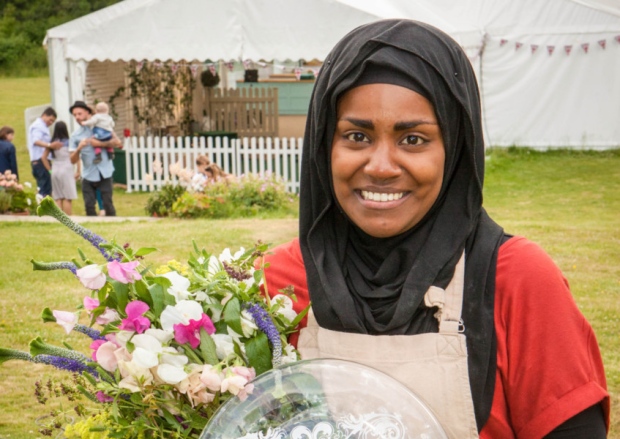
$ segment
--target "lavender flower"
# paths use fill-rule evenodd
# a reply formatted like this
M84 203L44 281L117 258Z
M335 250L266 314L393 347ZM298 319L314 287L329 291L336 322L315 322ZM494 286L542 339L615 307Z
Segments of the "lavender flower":
M76 223L59 208L52 199L52 198L48 196L43 199L37 208L37 212L38 216L48 215L56 219L61 223L91 243L108 261L118 260L122 259L117 255L111 255L100 245L108 243L105 239L100 236Z
M38 355L33 357L32 362L50 365L62 370L65 370L70 372L77 373L87 372L96 377L98 376L96 370L92 368L77 360L58 356L48 355Z
M80 324L76 324L73 329L75 331L86 335L92 339L93 340L106 340L106 338L105 337L101 335L101 332L95 329L85 325Z
M261 331L266 334L269 341L272 347L272 363L274 367L281 364L282 348L280 334L267 311L258 304L254 304L247 307L247 311L251 314L256 324Z
M36 261L32 259L31 262L33 265L33 270L45 271L49 271L63 269L67 269L71 271L75 276L76 274L77 268L75 264L71 262L66 261L45 263L45 262Z
M57 347L48 344L43 341L40 336L30 342L30 354L34 357L41 355L56 356L73 360L84 363L91 361L88 357L76 351Z
M252 276L247 272L239 268L237 268L225 262L223 262L223 266L228 275L232 278L240 282L251 278Z

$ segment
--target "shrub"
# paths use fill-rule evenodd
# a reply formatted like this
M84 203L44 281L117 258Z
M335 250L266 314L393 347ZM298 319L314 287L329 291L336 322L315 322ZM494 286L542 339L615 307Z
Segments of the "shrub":
M158 191L152 194L147 201L147 204L145 208L148 214L152 216L161 216L159 217L169 216L172 210L173 205L177 199L186 193L186 189L180 185L166 184Z
M17 213L26 212L32 212L37 207L36 198L34 193L18 183L16 175L7 170L2 174L0 174L0 213L13 212Z
M230 183L228 197L229 201L234 205L250 214L258 210L276 210L283 207L288 201L290 196L286 191L285 183L282 178L272 173L268 173L263 175L255 174L247 174L240 177L236 182ZM207 187L206 191L210 190Z

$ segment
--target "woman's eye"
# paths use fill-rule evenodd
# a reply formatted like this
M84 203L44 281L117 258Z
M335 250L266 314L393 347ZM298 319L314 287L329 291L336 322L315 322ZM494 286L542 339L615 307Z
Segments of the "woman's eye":
M408 135L403 139L402 143L408 145L418 145L423 143L424 141L422 138L416 135Z
M347 140L354 142L367 142L370 140L362 133L358 132L354 132L347 135L346 136Z

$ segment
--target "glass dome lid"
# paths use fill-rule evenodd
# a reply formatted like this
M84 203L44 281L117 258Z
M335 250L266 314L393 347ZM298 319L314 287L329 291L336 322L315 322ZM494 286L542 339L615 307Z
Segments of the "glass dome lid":
M253 381L254 389L244 402L235 396L221 406L202 432L200 439L391 439L447 439L447 436L434 415L422 400L395 379L377 370L354 362L331 359L317 359L297 362L279 367L262 374Z

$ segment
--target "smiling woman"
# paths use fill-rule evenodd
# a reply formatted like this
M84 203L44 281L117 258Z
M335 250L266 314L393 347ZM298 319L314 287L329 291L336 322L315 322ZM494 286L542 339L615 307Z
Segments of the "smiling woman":
M436 200L441 187L445 158L443 141L433 108L429 101L419 94L401 86L380 83L359 86L344 94L338 105L337 125L332 144L331 158L334 193L340 206L346 214L358 227L371 236L382 238L398 235L410 229L424 217Z
M604 438L609 421L609 401L601 358L593 331L575 304L563 275L545 252L526 238L508 235L483 210L484 146L477 82L468 59L456 42L434 27L407 20L384 20L355 29L340 41L327 58L316 83L305 132L300 197L300 239L276 248L265 273L269 293L293 284L300 308L310 301L313 308L296 342L303 359L323 357L356 361L378 369L394 377L428 403L450 438L582 437Z

